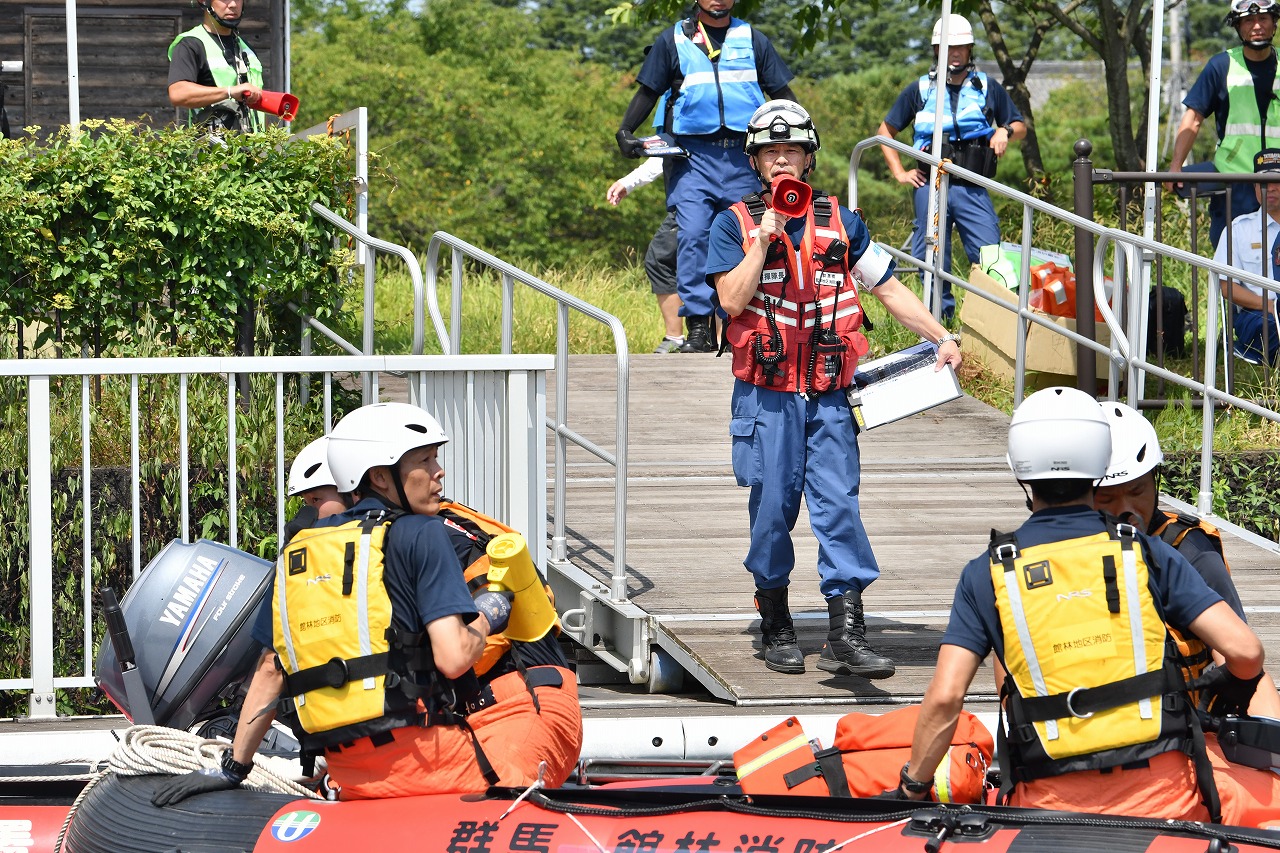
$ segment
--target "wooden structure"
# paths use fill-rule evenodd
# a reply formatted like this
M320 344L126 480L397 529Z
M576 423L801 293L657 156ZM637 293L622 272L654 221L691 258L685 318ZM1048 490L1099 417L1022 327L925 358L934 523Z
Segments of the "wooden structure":
M85 119L125 118L162 125L176 120L178 111L170 105L167 97L168 47L175 36L201 22L204 11L192 2L81 0L76 13L80 118ZM22 72L0 74L0 83L6 88L5 107L14 136L19 136L28 125L40 126L40 136L48 136L69 121L66 7L64 0L0 0L0 60L23 62ZM285 79L287 6L284 0L256 0L247 4L241 34L262 61L267 88L280 87Z
M753 580L741 563L748 546L747 490L734 484L728 427L732 381L727 360L706 356L632 355L630 362L627 549L629 599L651 617L651 629L689 674L686 690L697 680L715 696L740 707L866 705L876 709L920 701L931 675L961 568L986 548L990 529L1015 529L1026 517L1025 498L1005 462L1008 416L968 396L860 436L862 515L883 574L865 593L869 639L899 664L896 677L874 682L851 676L833 676L814 667L829 626L816 570L817 546L803 509L795 529L796 567L792 575L790 602L808 672L786 676L766 669L761 658L758 615L753 608ZM567 513L570 561L608 585L613 554L611 469L585 452L571 452ZM1280 607L1276 607L1274 572L1280 545L1247 541L1224 530L1225 547L1248 620L1273 659L1280 654ZM570 361L570 403L580 427L609 451L615 369L611 356L576 356ZM988 660L974 682L966 707L974 711L995 711L995 687ZM578 669L584 685L607 671L584 662Z

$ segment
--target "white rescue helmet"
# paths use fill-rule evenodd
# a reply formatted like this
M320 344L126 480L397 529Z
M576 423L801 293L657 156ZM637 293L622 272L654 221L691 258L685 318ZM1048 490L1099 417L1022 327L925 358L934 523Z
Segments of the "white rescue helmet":
M313 489L328 486L335 486L336 482L330 470L327 459L327 451L328 437L324 436L313 441L303 448L295 458L290 470L287 492L288 496L297 496Z
M771 144L794 143L801 145L808 153L816 153L820 148L820 140L810 115L802 106L792 100L777 99L768 101L757 108L748 122L744 150L751 157L761 148Z
M405 453L420 447L444 443L450 440L436 419L418 407L403 403L378 403L361 407L344 416L335 426L328 437L327 448L328 465L340 492L347 493L356 489L367 471L374 467L395 465Z
M1102 408L1092 396L1073 388L1053 387L1033 393L1015 409L1010 423L1008 441L1008 463L1018 481L1031 481L1053 479L1074 479L1101 480L1106 473L1111 453L1111 430Z
M1229 9L1224 22L1234 28L1242 20L1247 17L1258 14L1270 14L1273 18L1280 17L1280 9L1274 0L1230 0Z
M1109 402L1103 404L1104 415L1110 424L1112 445L1112 452L1104 480L1103 486L1119 485L1136 480L1156 468L1164 460L1155 428L1141 413L1124 403Z
M948 20L948 28L949 46L974 45L974 35L972 27L966 18L957 14L950 14ZM935 46L941 45L942 18L933 26L931 43ZM1272 0L1265 0L1266 3Z

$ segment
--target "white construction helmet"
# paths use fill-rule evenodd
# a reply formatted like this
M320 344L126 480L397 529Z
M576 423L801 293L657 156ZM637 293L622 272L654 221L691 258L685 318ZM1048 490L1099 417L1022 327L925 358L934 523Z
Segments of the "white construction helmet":
M1112 450L1103 485L1107 486L1124 484L1140 478L1162 463L1163 455L1155 428L1142 414L1126 404L1117 402L1108 402L1103 404L1104 415L1110 424L1112 445Z
M948 28L949 46L974 45L974 35L972 27L966 18L957 14L950 14L948 18ZM941 45L942 19L938 19L933 28L931 43L935 46Z
M1100 405L1089 395L1074 388L1054 387L1036 392L1025 399L1014 411L1010 424L1008 440L1008 463L1018 481L1056 479L1076 479L1101 480L1106 473L1111 453L1111 429Z
M762 147L773 144L794 143L801 145L811 154L820 150L820 140L809 113L795 101L781 99L774 99L766 102L756 109L748 122L744 151L750 156Z
M308 444L295 458L290 470L287 492L288 496L295 496L319 487L337 485L330 470L327 459L327 437L321 437Z
M347 493L355 490L368 470L375 467L395 465L405 453L420 447L444 443L450 440L436 419L418 407L403 403L378 403L361 407L349 413L337 423L328 437L326 458L339 492Z

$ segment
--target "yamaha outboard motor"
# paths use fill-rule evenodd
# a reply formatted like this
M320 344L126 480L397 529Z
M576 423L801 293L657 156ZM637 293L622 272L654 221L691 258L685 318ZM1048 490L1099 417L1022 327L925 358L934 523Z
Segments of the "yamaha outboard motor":
M95 682L132 722L145 722L183 729L210 715L252 672L263 648L251 636L253 620L269 587L274 567L272 563L225 545L203 539L191 544L171 541L147 566L121 602L122 619L107 606L110 641L102 642L95 669Z

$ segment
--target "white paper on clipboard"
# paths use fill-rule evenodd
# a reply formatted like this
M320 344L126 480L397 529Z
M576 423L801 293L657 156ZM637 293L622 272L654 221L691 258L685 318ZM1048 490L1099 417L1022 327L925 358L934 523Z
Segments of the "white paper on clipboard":
M963 395L953 368L949 363L940 370L935 370L937 347L928 341L859 365L847 394L857 424L861 430L869 430L910 416L958 398Z

